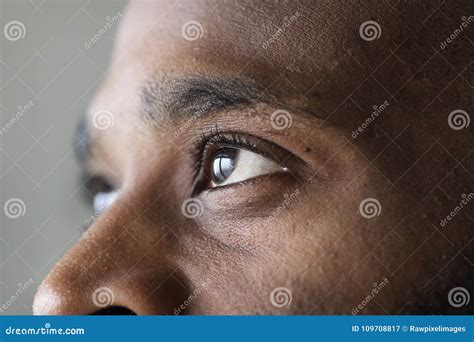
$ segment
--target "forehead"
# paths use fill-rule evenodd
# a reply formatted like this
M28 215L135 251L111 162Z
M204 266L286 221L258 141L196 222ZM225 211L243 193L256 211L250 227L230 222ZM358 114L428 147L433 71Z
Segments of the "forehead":
M113 107L116 98L126 95L128 108L137 108L141 89L151 77L160 78L160 73L181 76L191 73L208 75L241 76L281 90L290 96L294 93L310 96L307 92L318 78L332 71L335 61L342 60L348 40L359 40L354 30L354 16L350 17L351 5L341 1L280 1L276 3L259 1L146 1L131 1L123 19L118 34L108 77L97 97L99 108L104 102Z
M183 49L188 53L199 53L204 49L237 58L242 57L267 57L281 55L283 45L287 47L291 46L291 40L284 39L289 37L294 38L296 32L302 32L305 27L307 32L311 32L324 24L302 13L308 4L301 4L294 2L282 2L277 5L258 1L207 1L203 0L191 1L135 1L130 3L121 34L121 42L126 45L135 40L142 49L146 44L148 49L154 52L155 57L165 53ZM269 50L264 43L271 39L274 34L279 42L274 41ZM318 10L317 5L312 5L313 10ZM270 58L269 62L276 62L275 58ZM295 52L288 49L287 53L294 54ZM167 51L161 50L165 45Z
M272 68L289 71L304 76L309 72L313 74L318 67L320 73L330 69L335 61L339 60L343 46L351 40L358 41L357 29L359 20L353 6L343 1L283 1L275 2L253 1L230 1L182 0L180 1L133 1L129 5L118 36L114 61L119 62L120 56L125 54L148 70L167 67L173 70L178 69L183 72L188 70L199 71L201 67L207 71L213 68L218 72L231 69L235 72L256 71L262 73ZM385 6L376 2L372 9L384 15ZM130 62L130 58L121 58L121 67ZM360 13L360 5L356 5L357 13Z
M396 9L380 1L368 2L364 7L344 1L208 1L204 0L152 1L131 1L123 18L117 38L109 74L90 109L92 113L106 106L108 110L118 115L125 112L128 118L140 108L140 95L150 79L159 79L168 74L171 78L192 75L235 77L252 80L263 87L277 89L292 101L304 102L306 108L316 108L320 112L330 113L367 77L367 73L377 68L391 51L406 48L400 44L405 38L400 33L400 27L410 26L410 22L418 22L420 13L427 13L433 9L413 4L396 16L407 24L403 25L393 19ZM371 44L362 40L359 34L359 24L375 17L383 28L382 38ZM361 95L370 99L370 106L385 99L374 98L373 93L383 93L375 83L374 88ZM331 115L333 121L347 121L346 116ZM380 70L390 68L394 63L385 63Z

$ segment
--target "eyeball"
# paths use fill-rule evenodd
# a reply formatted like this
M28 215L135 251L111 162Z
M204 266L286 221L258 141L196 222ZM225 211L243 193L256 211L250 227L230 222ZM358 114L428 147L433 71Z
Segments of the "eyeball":
M221 147L214 152L210 160L210 168L211 188L228 185L234 183L242 182L246 180L258 177L264 175L287 170L275 162L259 154L242 148L226 147Z
M93 207L95 212L99 214L103 212L114 203L118 195L118 191L110 191L108 192L99 192L94 195L93 202Z

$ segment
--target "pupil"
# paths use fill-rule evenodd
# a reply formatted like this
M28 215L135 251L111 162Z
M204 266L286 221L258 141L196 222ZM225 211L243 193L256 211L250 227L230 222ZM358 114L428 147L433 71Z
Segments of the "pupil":
M212 168L212 179L214 183L219 184L225 181L231 174L236 166L238 149L232 148L222 148L217 151L214 156Z

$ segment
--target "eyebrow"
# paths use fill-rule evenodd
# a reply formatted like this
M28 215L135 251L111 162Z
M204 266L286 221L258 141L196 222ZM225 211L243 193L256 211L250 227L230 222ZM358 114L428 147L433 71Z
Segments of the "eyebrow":
M239 105L250 105L259 101L272 102L277 103L276 96L267 89L258 85L255 81L241 77L228 78L215 76L188 75L183 77L175 78L163 74L159 77L155 77L146 83L140 93L140 107L138 111L145 121L158 124L165 119L179 120L187 117L200 116L219 110L234 108ZM81 164L91 156L91 147L92 143L87 118L83 117L77 126L74 138L75 152Z
M157 122L164 118L180 119L197 115L204 115L219 110L223 110L233 108L240 105L250 105L259 101L272 102L276 102L276 96L267 89L259 85L255 81L240 77L230 78L207 76L191 75L179 78L171 78L167 75L163 75L150 81L143 88L140 95L141 99L141 111L147 120L151 120Z
M289 108L294 107L281 101L277 92L269 87L265 87L251 79L244 77L232 77L189 75L178 77L172 77L166 73L160 76L151 78L140 90L140 107L138 111L145 122L150 122L157 124L166 119L176 120L204 115L219 110L234 108L240 105L250 105L262 102L280 107ZM91 156L91 148L92 144L90 130L85 116L81 121L76 131L75 137L76 153L82 163ZM305 108L306 112L320 118L320 113L314 112Z

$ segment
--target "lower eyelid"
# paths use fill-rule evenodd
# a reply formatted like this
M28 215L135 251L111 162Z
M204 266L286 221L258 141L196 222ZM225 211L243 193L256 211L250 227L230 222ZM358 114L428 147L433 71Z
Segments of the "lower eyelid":
M288 172L284 171L280 171L248 179L243 181L211 188L204 189L201 194L205 200L207 196L217 195L221 193L226 194L223 198L217 202L224 201L222 200L229 201L241 202L235 191L241 192L245 198L243 202L254 201L260 198L265 198L282 193L283 185L285 190L290 186L290 182L295 180L293 176ZM227 195L227 191L233 191L232 196ZM267 190L262 191L259 186L264 186Z

